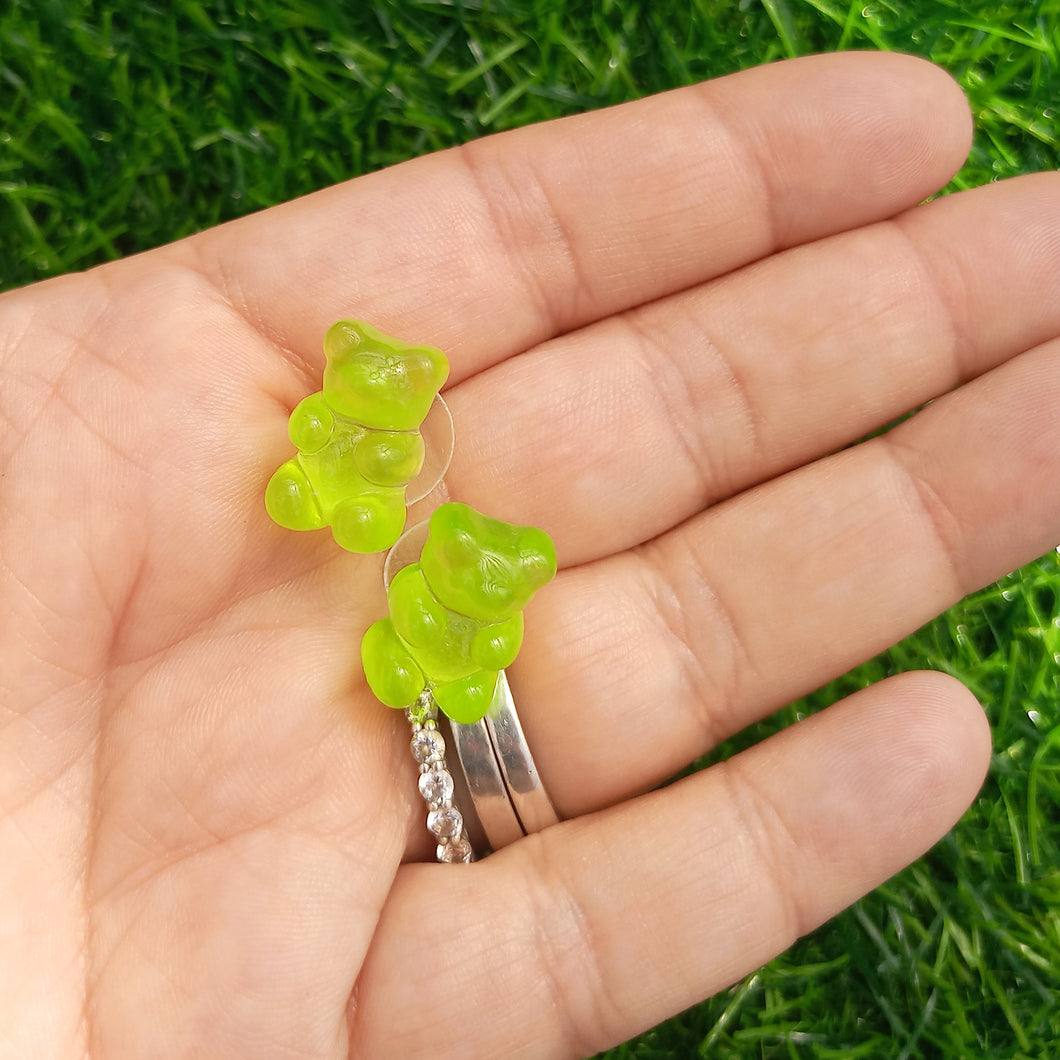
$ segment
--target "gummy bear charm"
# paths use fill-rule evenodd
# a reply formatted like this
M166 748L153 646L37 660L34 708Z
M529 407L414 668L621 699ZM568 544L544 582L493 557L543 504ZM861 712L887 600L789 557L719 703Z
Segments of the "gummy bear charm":
M349 551L364 553L386 550L399 538L405 523L405 486L421 471L425 447L418 429L448 374L448 360L440 350L427 346L413 346L388 337L363 322L344 320L333 325L325 335L323 389L301 400L289 418L289 435L299 454L276 470L266 489L265 501L268 514L283 527L307 531L330 525L336 542Z
M556 571L556 557L551 538L540 529L509 524L484 516L464 504L446 503L433 512L419 562L403 567L393 579L388 590L389 617L372 624L362 639L362 661L369 686L382 702L397 709L409 706L428 687L440 709L456 722L470 724L482 718L492 702L499 671L514 662L524 635L522 611L536 591L550 581Z

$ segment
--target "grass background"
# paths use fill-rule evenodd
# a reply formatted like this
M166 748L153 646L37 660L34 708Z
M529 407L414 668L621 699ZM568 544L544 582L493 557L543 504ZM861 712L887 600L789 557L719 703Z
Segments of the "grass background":
M977 121L976 144L953 189L1060 164L1060 0L958 3L953 0L739 0L566 0L314 0L0 0L0 287L10 287L149 247L360 173L497 130L609 104L790 55L842 48L898 49L929 57L954 73L969 95ZM1060 556L1053 552L956 606L900 645L720 749L724 755L868 682L914 666L942 669L969 684L989 711L995 733L992 769L980 797L954 832L921 861L736 987L605 1055L611 1058L727 1057L828 1058L1047 1058L1060 1054Z

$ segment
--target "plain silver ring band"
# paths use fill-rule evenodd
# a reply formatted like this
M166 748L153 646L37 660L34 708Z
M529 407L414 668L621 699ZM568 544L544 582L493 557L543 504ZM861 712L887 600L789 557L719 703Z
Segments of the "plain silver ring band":
M543 786L520 723L506 675L500 671L493 702L482 721L467 725L449 721L456 756L465 778L474 809L491 848L497 850L518 839L557 823L559 818Z

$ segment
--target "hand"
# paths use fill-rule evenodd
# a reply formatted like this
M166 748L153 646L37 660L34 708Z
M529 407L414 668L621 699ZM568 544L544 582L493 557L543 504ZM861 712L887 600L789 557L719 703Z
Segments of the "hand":
M971 694L941 674L905 674L861 693L730 760L653 794L641 794L726 737L890 644L967 592L1046 550L1060 535L1060 302L1060 184L1049 174L918 205L959 167L970 140L967 106L945 74L910 58L862 53L783 63L624 107L504 135L361 179L160 250L0 298L0 686L3 732L0 754L0 1034L15 1057L579 1056L621 1040L741 977L919 855L952 825L979 787L990 737ZM379 558L342 554L328 534L281 531L264 514L263 485L288 452L286 416L319 382L323 331L343 315L367 319L388 333L446 349L457 448L446 490L498 517L541 525L555 537L563 570L526 612L527 641L510 679L545 784L566 821L468 867L430 865L404 719L369 696L358 666L359 636L385 609ZM933 398L931 406L881 438L842 448Z

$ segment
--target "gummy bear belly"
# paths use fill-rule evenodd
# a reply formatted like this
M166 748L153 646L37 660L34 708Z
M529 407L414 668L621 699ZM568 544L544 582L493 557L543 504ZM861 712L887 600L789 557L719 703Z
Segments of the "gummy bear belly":
M442 657L435 653L429 653L413 650L411 654L420 666L428 680L434 684L442 684L464 678L481 669L469 659L458 660L451 657Z
M408 645L410 653L429 680L435 683L444 683L466 677L481 668L472 660L470 648L476 631L468 619L452 622L440 637L429 644Z
M378 488L369 483L354 467L351 453L352 445L330 443L316 453L301 453L297 458L311 484L325 520L329 521L336 505L343 501Z

